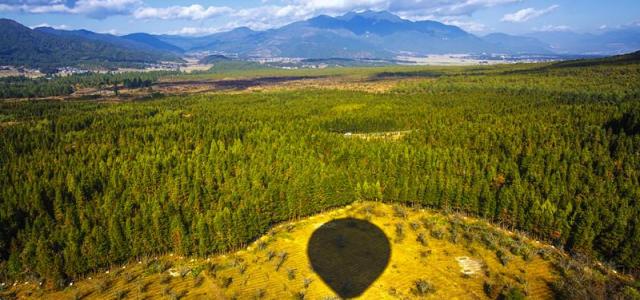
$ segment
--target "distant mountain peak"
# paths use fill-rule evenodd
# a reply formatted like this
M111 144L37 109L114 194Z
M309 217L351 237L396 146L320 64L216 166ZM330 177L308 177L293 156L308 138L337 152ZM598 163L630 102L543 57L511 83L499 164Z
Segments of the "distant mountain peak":
M352 11L342 16L335 18L344 21L348 21L353 19L359 17L366 19L371 19L379 21L400 22L407 21L387 11L382 11L364 10L366 11L358 12Z

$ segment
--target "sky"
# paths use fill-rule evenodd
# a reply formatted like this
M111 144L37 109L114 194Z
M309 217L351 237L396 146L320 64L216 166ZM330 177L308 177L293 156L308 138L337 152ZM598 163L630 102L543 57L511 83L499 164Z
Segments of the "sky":
M336 16L352 11L372 10L377 11L386 10L410 20L434 20L457 26L480 36L494 32L517 34L539 31L556 31L597 32L610 29L640 25L640 0L414 0L197 0L179 0L171 1L149 0L0 0L0 17L12 19L32 28L46 26L62 29L85 29L93 31L120 35L136 32L144 32L160 34L203 35L232 29L244 25L255 30L263 30L310 18L322 14Z

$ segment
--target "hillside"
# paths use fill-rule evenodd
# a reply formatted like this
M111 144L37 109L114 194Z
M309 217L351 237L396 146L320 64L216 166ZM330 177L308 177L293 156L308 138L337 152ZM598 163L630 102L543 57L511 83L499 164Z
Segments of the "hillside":
M176 53L183 53L184 51L183 49L170 44L163 41L159 39L153 35L145 33L135 33L131 34L125 35L120 38L124 39L129 40L145 45L151 49L159 51L166 51Z
M164 60L177 60L177 56L151 51L143 51L132 48L131 45L117 43L113 40L121 41L117 37L101 35L86 31L65 32L47 28L33 30L14 21L6 19L0 19L0 34L3 38L0 42L0 65L10 65L40 68L51 68L67 66L85 66L89 65L112 66L141 66L148 63L154 63Z
M519 299L524 296L534 299L550 299L571 293L577 296L601 292L595 288L584 289L571 280L579 278L575 272L587 270L592 274L581 278L581 285L597 277L606 285L625 284L626 279L617 276L605 268L572 262L561 252L551 246L459 214L443 215L426 210L368 202L360 202L297 221L280 224L242 250L220 255L192 258L171 254L113 267L67 287L64 291L51 293L38 288L36 283L24 284L11 288L15 296L52 299L75 298L84 299L170 297L184 299L212 298L221 299L337 299L341 298L378 299L471 299Z

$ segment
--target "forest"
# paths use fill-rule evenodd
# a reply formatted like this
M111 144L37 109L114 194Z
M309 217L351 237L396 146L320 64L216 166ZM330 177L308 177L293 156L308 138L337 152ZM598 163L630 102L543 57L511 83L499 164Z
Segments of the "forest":
M19 76L0 78L0 99L7 98L39 98L71 95L76 89L85 87L100 88L116 88L120 87L129 88L136 88L149 87L162 76L166 76L175 73L167 71L145 72L147 73L135 72L113 73L96 73L76 74L68 76L55 76L51 78L37 78L33 79Z
M636 61L624 64L549 68L509 68L479 67L422 78L414 76L389 91L378 93L335 89L303 89L247 93L217 93L164 97L139 102L109 103L90 101L0 101L0 278L45 279L49 286L58 286L111 265L162 253L201 257L240 248L268 230L274 223L295 219L360 200L421 206L482 217L503 228L520 231L561 248L576 257L600 260L621 272L640 274L640 140L640 64ZM401 139L359 139L355 134L370 134L403 131ZM73 76L63 82L76 85ZM419 72L431 74L428 68Z

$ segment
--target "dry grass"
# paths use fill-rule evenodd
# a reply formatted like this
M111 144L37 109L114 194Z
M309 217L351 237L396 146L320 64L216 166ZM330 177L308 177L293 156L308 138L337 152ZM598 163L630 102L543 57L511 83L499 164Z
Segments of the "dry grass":
M463 229L472 226L487 226L485 222L469 218L455 218L460 237L456 244L451 241L450 229L452 218L428 211L402 207L402 216L398 215L397 208L382 203L359 203L294 222L279 225L245 249L231 254L212 257L208 259L192 259L169 255L147 262L141 262L110 270L109 274L102 273L76 283L63 291L48 293L38 289L34 283L19 285L13 288L18 298L53 299L116 299L120 297L131 299L234 299L337 299L335 293L312 271L307 254L307 243L312 233L323 224L337 218L350 217L365 219L382 229L391 242L391 256L388 266L376 281L361 295L361 299L410 299L417 298L440 299L486 299L485 282L497 282L521 286L533 299L549 299L553 296L547 284L557 278L552 272L550 262L536 255L525 261L522 257L510 253L512 258L505 266L500 263L495 250L488 249L479 238L464 238ZM511 240L506 232L490 229L498 241L499 247L505 247L504 240ZM428 282L430 293L419 293L417 282ZM402 225L404 238L400 241L393 241L397 234L398 224ZM180 276L173 277L168 273L172 270L184 270ZM440 239L433 237L433 231L442 231L446 234ZM522 241L534 250L545 246ZM470 266L474 268L473 274L463 274ZM105 287L99 287L106 282L110 284ZM168 281L162 277L171 277Z

